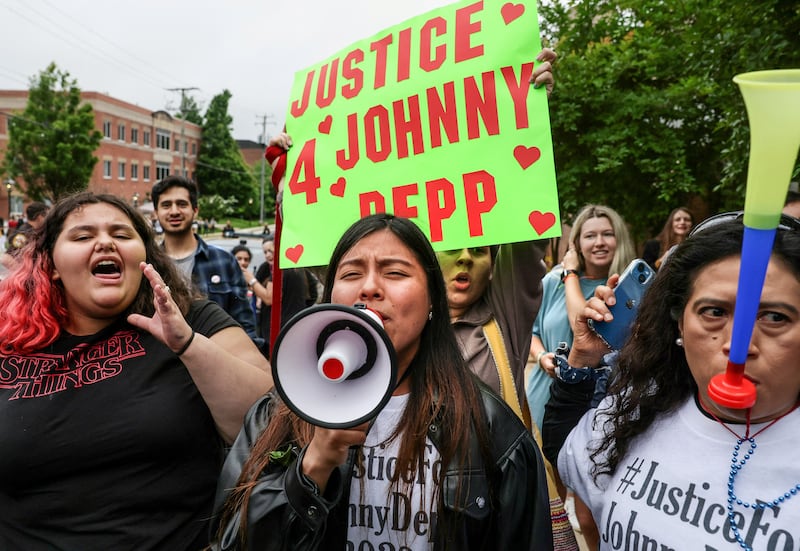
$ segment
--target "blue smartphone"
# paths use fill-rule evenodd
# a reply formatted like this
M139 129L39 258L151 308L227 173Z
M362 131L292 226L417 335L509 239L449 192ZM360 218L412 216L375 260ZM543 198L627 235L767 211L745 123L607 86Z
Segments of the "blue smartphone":
M645 292L653 281L655 275L653 270L643 259L634 259L626 268L621 275L617 285L614 289L616 304L608 308L614 317L610 322L599 322L589 319L588 324L606 343L612 350L619 350L630 335L637 313L639 304Z

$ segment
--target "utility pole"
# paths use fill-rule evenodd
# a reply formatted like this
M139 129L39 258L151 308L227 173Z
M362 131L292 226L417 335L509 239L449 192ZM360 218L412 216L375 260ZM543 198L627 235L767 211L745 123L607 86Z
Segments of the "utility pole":
M259 219L260 225L264 226L265 218L264 208L265 204L264 202L265 192L265 158L262 153L261 162L260 185L260 215ZM261 115L261 126L262 130L261 137L265 146L268 142L266 131L267 124L275 124L268 119L274 119L274 115Z
M186 114L183 111L185 104L186 91L198 90L200 88L194 87L183 87L181 88L168 88L167 91L177 92L181 92L181 97L180 110L183 116L181 118L181 142L180 146L181 156L181 168L182 172L181 176L186 176L186 153L185 130L185 118Z

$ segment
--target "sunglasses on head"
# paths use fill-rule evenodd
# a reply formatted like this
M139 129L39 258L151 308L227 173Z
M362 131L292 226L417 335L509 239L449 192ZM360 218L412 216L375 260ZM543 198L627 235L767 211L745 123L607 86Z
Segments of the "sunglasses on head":
M699 223L692 228L688 236L690 237L720 224L735 222L741 222L744 215L744 211L733 211L717 214L709 217ZM800 230L800 220L789 215L781 214L780 220L777 229L784 230Z

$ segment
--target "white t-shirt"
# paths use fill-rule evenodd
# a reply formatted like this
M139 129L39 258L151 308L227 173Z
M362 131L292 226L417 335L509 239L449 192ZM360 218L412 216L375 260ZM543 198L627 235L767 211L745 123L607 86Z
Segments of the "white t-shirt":
M691 398L674 412L663 416L653 423L647 433L634 441L613 475L598 478L599 489L592 481L588 447L594 448L592 440L602 437L602 409L610 404L608 397L597 410L590 410L570 434L559 456L558 467L562 480L590 507L600 533L600 550L698 550L705 551L738 549L728 518L728 500L727 485L736 438L718 422L705 416ZM800 431L800 411L796 410L756 437L757 449L735 479L736 496L746 502L771 501L800 484L800 467L797 454ZM743 539L754 550L779 551L800 549L800 492L777 507L754 510L734 503L735 520ZM740 435L746 431L744 425L730 424L731 429ZM745 443L741 445L740 459L750 447ZM766 425L751 426L751 435Z
M408 401L408 395L392 396L371 427L362 450L362 466L355 465L351 485L348 515L348 538L347 549L356 551L386 549L414 551L428 550L432 548L435 534L436 518L436 508L432 502L434 480L438 481L441 470L440 454L427 438L424 462L414 474L414 481L408 488L401 478L399 488L392 486L390 480L396 464L402 434L390 442L386 442L399 421Z

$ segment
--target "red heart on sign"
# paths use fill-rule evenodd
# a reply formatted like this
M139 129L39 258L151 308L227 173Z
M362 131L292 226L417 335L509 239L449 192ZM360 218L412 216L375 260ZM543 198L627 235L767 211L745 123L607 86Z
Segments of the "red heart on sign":
M541 153L538 147L527 147L520 145L514 148L513 154L517 161L523 169L526 169L537 161L539 160Z
M287 249L285 253L286 258L293 262L293 263L297 263L303 253L304 249L303 244L298 245Z
M332 121L332 116L328 115L318 124L318 131L322 134L329 134L331 129Z
M556 219L554 214L550 212L544 213L540 211L532 211L529 216L529 222L538 235L543 234L555 224Z
M505 23L507 25L524 14L525 10L524 5L520 4L507 3L502 6L501 11L502 16Z
M330 186L330 194L339 197L343 197L345 193L346 181L345 177L340 177L337 181Z

